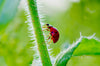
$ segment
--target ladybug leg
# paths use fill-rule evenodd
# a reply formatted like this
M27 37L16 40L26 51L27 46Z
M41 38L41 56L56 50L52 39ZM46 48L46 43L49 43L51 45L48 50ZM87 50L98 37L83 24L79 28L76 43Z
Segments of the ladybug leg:
M46 31L44 30L49 31L49 29L45 29L41 31Z
M50 35L47 40L48 40L52 37Z
M45 40L48 40L46 42L52 37L48 35L49 37Z
M43 28L47 28L47 26L45 25L43 26L41 27Z
M51 36L49 36L46 42L49 44L53 43L52 42L52 39L48 42L49 39L53 37Z
M47 36L46 34L45 37L50 37L48 39L52 38L51 37L50 32Z
M45 29L48 31L49 31L49 29Z
M45 35L45 37L48 37L49 36L50 37L50 35ZM48 38L48 39L49 39L49 38Z
M51 44L53 39L52 40L52 35L51 37L50 35L51 39L48 43L49 44ZM49 37L49 39L50 39L50 38Z

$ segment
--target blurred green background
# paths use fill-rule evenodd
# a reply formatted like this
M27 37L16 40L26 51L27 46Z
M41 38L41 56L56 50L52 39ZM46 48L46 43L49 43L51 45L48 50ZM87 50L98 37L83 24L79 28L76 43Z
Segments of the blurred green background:
M48 47L51 56L54 58L62 51L68 48L68 46L74 42L78 41L77 40L80 36L80 32L81 32L83 36L90 36L96 33L95 37L96 36L99 40L100 38L100 30L99 32L100 26L99 28L100 22L100 0L54 0L46 0L40 1L38 0L38 3L42 3L37 7L39 8L41 13L46 15L44 16L45 21L42 22L47 23L48 23L54 27L57 28L60 34L60 36L59 41L55 44L50 44ZM24 22L27 20L27 16L23 5L25 4L24 0L17 4L13 4L9 5L14 1L7 0L7 1L0 0L0 66L8 66L6 65L12 66L16 65L17 66L27 66L31 64L34 57L33 58L33 54L35 54L34 50L31 48L29 48L34 46L34 45L30 39L30 34L28 30L28 25ZM99 60L100 58L100 56L84 56L86 55L82 56L72 57L69 61L67 65L70 66L100 66ZM19 0L16 0L16 2L19 2ZM42 6L44 7L41 7Z

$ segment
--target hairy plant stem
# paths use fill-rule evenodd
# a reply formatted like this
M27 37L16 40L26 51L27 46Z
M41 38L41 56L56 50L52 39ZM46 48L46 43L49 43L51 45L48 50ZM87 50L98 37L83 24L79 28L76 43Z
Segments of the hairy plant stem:
M38 48L40 55L42 63L43 66L52 66L48 52L46 44L44 38L43 34L40 23L39 16L38 18L37 4L36 0L26 0L28 1L28 5L30 13L32 19L32 23L35 31L35 34L37 42Z

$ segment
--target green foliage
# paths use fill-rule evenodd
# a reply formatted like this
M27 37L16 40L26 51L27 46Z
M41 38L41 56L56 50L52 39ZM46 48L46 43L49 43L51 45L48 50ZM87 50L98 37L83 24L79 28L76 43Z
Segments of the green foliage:
M62 47L63 44L65 44L65 46L69 44L71 44L77 40L80 36L80 32L83 34L81 35L88 36L89 36L95 33L96 33L96 37L99 38L100 38L100 18L99 20L100 14L100 0L81 0L78 2L71 2L69 6L65 6L68 7L69 7L65 12L54 15L53 14L51 15L46 18L48 20L44 23L48 23L57 28L60 34L60 36L59 41L54 45L53 43L52 47L50 44L50 48L52 49L51 55L56 56L60 53L63 48ZM55 53L55 51L57 52L59 53Z
M86 38L82 37L84 38L80 38L82 39L78 41L80 42L74 44L64 51L65 52L60 53L60 54L57 58L54 64L54 66L66 66L66 65L71 57L74 56L72 57L76 56L89 55L100 55L100 42L92 38L90 39Z
M28 2L27 0L28 4L30 15L32 19L32 22L34 30L36 41L38 48L39 53L41 60L43 66L52 66L48 52L46 43L45 42L44 37L41 26L40 21L41 20L37 17L39 17L37 7L37 2L34 0L28 0Z
M56 57L58 54L60 55L58 57L56 60L54 65L57 66L83 66L81 65L86 66L86 63L87 65L88 66L100 66L99 60L100 58L100 42L95 39L91 38L93 39L84 38L84 37L77 43L70 46L67 45L69 45L76 41L80 36L80 32L83 34L81 35L87 36L91 35L95 33L97 38L100 38L100 30L99 32L100 26L99 28L100 22L100 18L99 20L100 14L100 0L81 0L78 2L70 2L70 6L69 7L65 12L57 14L53 14L49 16L47 13L46 16L44 19L46 19L45 23L51 24L54 27L59 31L60 35L60 37L57 43L48 45L48 49L50 49L50 56ZM31 40L32 38L36 38L34 37L30 38L31 34L29 33L28 33L30 29L28 29L28 25L24 22L29 18L26 18L27 15L24 15L27 13L24 13L23 9L17 9L19 5L20 0L0 0L0 66L30 66L30 63L31 65L34 58L33 56L35 53L35 52L32 48L34 45L34 43L38 45L39 53L40 51L40 56L42 61L42 65L45 66L51 65L51 63L45 42L43 34L41 27L40 20L41 18L38 17L37 6L36 0L28 0L28 4L30 13L32 20L32 24L35 30L34 30L36 37L37 42L31 43L35 40ZM87 62L92 61L92 64L87 63ZM44 6L43 10L46 11L44 4L43 6ZM61 52L63 54L59 54L59 53ZM40 57L35 56L37 57L36 59ZM65 50L64 52L61 51ZM48 7L47 7L48 9L50 8ZM39 7L41 7L40 5ZM41 10L40 8L39 10Z
M5 25L13 19L16 13L18 5L19 5L20 0L0 0L0 31L2 27L3 29Z
M85 56L87 55L84 55L80 56L76 56L70 57L72 58L68 61L67 66L100 66L100 61L99 63L100 57L100 55L91 55Z
M31 47L35 44L32 44L30 41L31 38L27 37L29 36L28 29L28 25L24 23L26 19L26 18L23 11L22 12L18 12L16 17L15 18L12 22L11 21L7 27L6 25L6 28L0 32L0 59L2 59L3 57L4 62L2 63L5 63L0 66L3 66L5 64L8 66L15 66L13 65L20 66L29 66L30 63L31 65L33 58L33 56L34 52ZM25 16L22 16L23 15Z
M73 55L74 56L88 55L100 55L100 42L95 39L92 38L92 39L83 38L81 42L80 43L80 44L74 52Z

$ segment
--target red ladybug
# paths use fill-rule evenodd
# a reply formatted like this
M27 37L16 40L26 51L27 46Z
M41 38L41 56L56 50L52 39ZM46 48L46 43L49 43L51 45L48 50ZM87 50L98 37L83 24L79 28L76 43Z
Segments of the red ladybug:
M49 28L47 29L48 31L50 31L50 34L51 36L50 36L48 39L50 39L50 37L51 37L51 40L53 40L53 43L56 43L58 40L59 39L59 33L57 29L49 25L49 24L46 24L47 25L47 28ZM49 30L48 29L49 29Z

